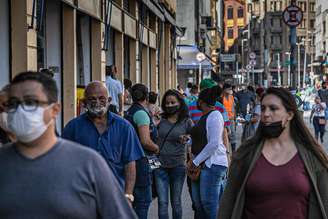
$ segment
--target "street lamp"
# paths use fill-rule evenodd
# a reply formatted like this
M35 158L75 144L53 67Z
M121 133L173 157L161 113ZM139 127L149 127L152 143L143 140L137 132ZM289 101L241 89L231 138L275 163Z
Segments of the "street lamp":
M203 62L206 58L205 54L201 52L199 52L196 54L196 58L199 63L199 82L201 81L202 73L202 67L201 69L202 65L202 60Z
M298 84L297 82L298 87L302 86L300 84L300 46L305 44L303 43L305 42L298 42L300 43L296 42L296 44L298 48L298 79L297 77L298 81L297 79Z
M308 34L311 34L311 40L310 40L311 42L310 47L311 45L311 50L310 54L311 60L311 74L313 74L313 60L314 52L313 50L315 42L314 41L314 36L315 32L313 31L308 31Z
M288 80L287 84L288 82L288 86L290 86L290 81L291 77L290 72L291 68L290 70L291 63L290 62L291 60L290 59L291 53L289 52L285 52L286 55L288 55L288 63L289 61L288 68L287 82Z
M304 59L303 74L303 87L305 87L306 74L307 70L307 43L305 43L310 41L312 40L303 38L302 41L304 44L305 51L304 52Z

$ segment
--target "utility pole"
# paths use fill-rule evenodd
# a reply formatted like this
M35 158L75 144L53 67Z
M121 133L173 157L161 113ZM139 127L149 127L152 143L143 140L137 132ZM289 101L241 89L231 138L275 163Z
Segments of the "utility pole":
M288 55L288 71L287 80L288 86L292 85L290 84L291 78L291 74L290 76L291 70L291 63L289 62L291 62L290 58L291 54L290 52L287 52L284 54Z
M297 86L299 87L301 86L300 81L300 74L301 76L300 72L301 68L300 63L301 62L300 59L300 48L302 44L303 46L303 43L301 42L297 43L296 44L298 48L298 73L297 82Z

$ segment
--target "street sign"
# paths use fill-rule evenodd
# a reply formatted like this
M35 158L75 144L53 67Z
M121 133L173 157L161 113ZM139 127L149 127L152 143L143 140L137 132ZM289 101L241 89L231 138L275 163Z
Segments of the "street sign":
M253 66L252 67L256 66L256 60L250 60L249 63L249 65Z
M294 5L289 5L284 11L282 15L283 17L283 21L290 27L295 27L299 25L302 21L303 17L303 11L298 6Z
M246 66L247 70L251 70L252 68L252 66L250 64Z
M236 55L234 54L221 54L220 56L221 62L235 62L236 60Z
M249 55L250 59L255 59L256 58L256 54L253 52L252 51Z

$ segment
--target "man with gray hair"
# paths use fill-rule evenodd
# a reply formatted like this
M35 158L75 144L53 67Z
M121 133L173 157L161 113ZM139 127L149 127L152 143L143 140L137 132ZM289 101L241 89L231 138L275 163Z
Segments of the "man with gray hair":
M103 156L113 171L122 187L125 191L125 196L130 202L131 205L134 200L133 193L136 176L136 172L135 161L144 157L144 154L136 133L132 125L121 117L110 112L108 108L111 99L105 84L99 81L95 81L88 84L85 90L83 103L87 112L70 121L64 129L62 137L89 147L95 150Z

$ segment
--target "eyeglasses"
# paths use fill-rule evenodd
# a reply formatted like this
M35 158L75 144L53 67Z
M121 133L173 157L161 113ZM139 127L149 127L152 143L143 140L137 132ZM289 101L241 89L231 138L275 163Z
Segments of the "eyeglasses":
M88 101L92 103L97 103L98 100L103 103L104 103L109 99L103 96L99 96L101 97L88 97L87 100Z
M8 113L12 113L16 112L19 105L21 105L23 110L28 112L32 112L36 111L38 107L42 105L47 105L51 103L47 101L36 100L34 99L27 99L22 101L17 99L9 99L6 105L6 109Z

